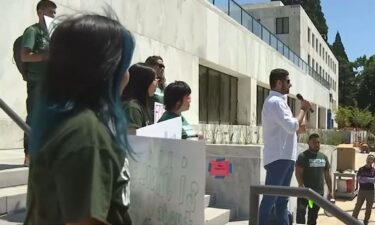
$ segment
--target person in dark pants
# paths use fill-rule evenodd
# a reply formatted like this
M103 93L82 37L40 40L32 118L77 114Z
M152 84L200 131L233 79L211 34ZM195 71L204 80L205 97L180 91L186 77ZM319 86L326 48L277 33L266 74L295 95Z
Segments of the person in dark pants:
M309 149L299 154L298 158L296 162L295 174L299 187L303 187L310 188L319 194L324 195L324 180L328 187L328 194L327 198L331 200L333 199L332 188L332 181L330 168L330 164L327 156L319 151L320 149L320 139L318 134L314 133L309 136L308 146L309 144ZM296 222L299 224L305 224L306 209L308 205L308 200L304 198L297 198L297 213ZM309 207L308 212L308 216L307 225L315 225L318 216L318 212L320 208L318 205L313 203L312 209Z
M26 123L30 125L31 115L34 105L34 100L37 86L40 81L45 73L47 64L49 45L49 35L45 21L44 16L54 18L55 16L57 6L54 2L47 0L42 0L38 2L36 9L39 18L39 22L27 28L24 32L22 37L21 60L23 62L27 62L27 93L26 108L27 112ZM24 143L25 159L24 164L28 165L29 158L28 149L29 151L28 141L28 137L25 133L24 138Z
M295 161L297 157L297 132L304 119L306 113L311 107L310 103L305 100L301 102L301 108L296 119L287 103L287 95L291 86L289 76L289 72L283 69L275 69L270 72L269 81L271 89L269 96L265 100L262 111L262 119L264 146L263 153L264 167L267 172L266 174L265 185L291 186L290 184L294 169ZM272 208L274 207L278 225L289 225L289 219L287 207L288 201L288 197L280 197L264 195L260 204L259 221L259 225L269 225Z
M373 166L375 158L374 155L369 154L367 158L366 163L366 165L362 167L358 170L357 177L358 182L360 186L358 193L357 200L352 216L358 219L358 215L365 200L366 200L366 209L365 213L364 224L367 225L370 217L371 215L372 208L374 201L374 190L375 174L375 170Z

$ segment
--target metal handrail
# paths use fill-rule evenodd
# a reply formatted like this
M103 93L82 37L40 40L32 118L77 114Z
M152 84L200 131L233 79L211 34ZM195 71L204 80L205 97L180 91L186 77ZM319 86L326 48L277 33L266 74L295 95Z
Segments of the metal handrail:
M254 185L250 187L250 211L251 215L249 219L249 225L258 225L259 203L259 195L261 194L265 195L282 196L290 196L311 199L315 203L328 212L346 224L355 225L362 225L364 224L353 217L324 198L319 194L309 188L289 187L283 186L261 185Z
M29 134L31 129L30 130L30 126L26 124L20 116L14 111L0 98L0 108L16 123L25 133Z

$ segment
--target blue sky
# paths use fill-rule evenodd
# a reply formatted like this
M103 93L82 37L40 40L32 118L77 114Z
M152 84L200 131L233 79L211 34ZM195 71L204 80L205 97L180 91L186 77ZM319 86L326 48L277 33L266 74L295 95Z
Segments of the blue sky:
M350 60L352 61L365 54L368 56L375 55L375 27L373 24L375 21L375 0L321 0L321 4L323 12L325 15L326 21L329 28L328 39L329 44L333 42L337 31L339 31L347 54ZM240 4L247 3L268 2L271 0L234 0Z

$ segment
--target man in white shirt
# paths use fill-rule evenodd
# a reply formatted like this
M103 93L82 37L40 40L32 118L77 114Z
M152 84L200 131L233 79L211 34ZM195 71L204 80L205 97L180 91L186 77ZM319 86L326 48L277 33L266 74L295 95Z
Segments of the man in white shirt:
M271 89L269 96L265 100L262 111L262 118L264 149L263 151L264 167L267 171L265 184L270 185L289 186L290 184L297 156L297 137L296 133L303 121L306 111L311 108L310 102L304 100L301 103L301 108L297 117L294 117L287 103L287 95L291 86L288 70L280 69L273 69L270 74L269 81ZM259 221L259 225L269 225L270 212L274 205L278 225L289 225L288 211L287 210L288 197L281 197L264 195L260 206Z

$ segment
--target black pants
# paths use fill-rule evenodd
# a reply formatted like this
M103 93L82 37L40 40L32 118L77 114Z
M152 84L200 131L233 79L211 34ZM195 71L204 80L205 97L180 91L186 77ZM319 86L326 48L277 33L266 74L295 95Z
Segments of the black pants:
M296 222L299 224L305 224L306 209L308 205L308 200L303 198L298 198L297 201L297 211ZM318 222L316 222L318 216L318 212L320 208L317 204L314 203L312 208L308 208L308 217L307 224L310 225L314 225Z
M27 93L26 106L27 114L26 119L26 123L30 126L31 119L32 115L31 116L34 105L36 89L36 82L30 81L28 81L27 84ZM24 153L27 154L28 154L28 136L25 132L24 135L24 143L23 141L24 149Z

